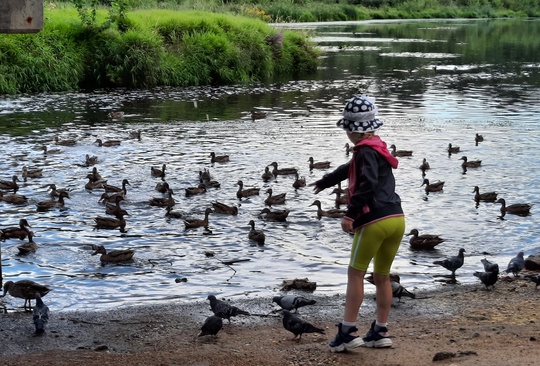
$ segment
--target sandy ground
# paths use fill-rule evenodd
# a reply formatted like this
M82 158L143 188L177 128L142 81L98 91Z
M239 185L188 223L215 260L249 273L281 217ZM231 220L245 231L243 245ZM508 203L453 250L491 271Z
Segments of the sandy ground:
M509 280L502 278L490 292L480 282L477 286L443 285L437 291L417 294L417 299L404 298L400 303L395 299L391 315L390 331L395 345L390 349L370 349L362 347L355 350L337 354L329 351L328 343L333 337L343 309L344 296L320 297L304 294L317 300L318 304L300 309L299 314L301 318L326 329L326 334L305 334L299 342L292 341L292 334L284 329L279 314L269 314L275 308L268 299L234 300L234 304L256 315L236 317L220 331L217 337L197 335L204 319L211 314L208 302L124 308L113 311L56 313L51 308L51 318L47 332L42 336L34 336L31 314L19 310L0 315L0 365L83 365L87 366L124 365L166 366L181 365L201 366L206 365L364 365L534 365L540 362L539 290L533 283L523 279ZM368 297L360 314L359 327L362 333L366 332L373 317L374 298ZM448 358L434 362L434 357Z

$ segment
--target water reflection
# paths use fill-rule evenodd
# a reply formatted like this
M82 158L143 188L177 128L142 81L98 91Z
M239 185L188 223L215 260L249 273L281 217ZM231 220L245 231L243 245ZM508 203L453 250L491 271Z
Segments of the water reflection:
M203 299L210 293L267 297L279 289L282 279L307 277L318 284L317 292L331 294L344 291L350 236L340 231L337 219L318 216L312 201L319 199L324 210L335 207L335 195L329 190L315 196L309 188L293 189L294 176L280 176L265 183L261 177L265 167L275 160L281 166L296 166L309 183L321 177L325 170L309 170L308 157L337 166L349 158L343 148L347 138L335 125L345 101L353 94L367 92L376 97L385 126L381 134L388 143L413 152L411 157L402 157L395 177L407 217L407 228L441 235L447 240L432 251L412 251L405 236L393 269L408 289L440 285L436 278L447 274L432 262L454 254L461 247L466 249L465 265L455 273L458 283L478 283L471 273L481 268L480 259L486 257L503 267L521 249L528 255L538 250L538 220L533 209L528 217L509 215L500 221L500 204L474 201L473 186L479 186L482 191L495 191L510 204L524 202L538 205L538 158L534 153L538 143L538 46L525 35L538 31L538 21L500 21L368 23L313 26L314 39L331 52L324 53L322 67L312 80L285 81L268 85L130 91L121 90L11 97L0 100L0 140L4 146L0 180L21 173L24 165L43 169L43 178L29 178L16 193L27 195L30 204L20 206L1 202L3 227L16 225L23 216L30 223L39 247L36 253L19 257L16 239L1 243L4 280L29 278L52 286L47 302L56 309L100 308L161 301ZM130 183L123 207L131 215L126 217L126 231L94 229L94 217L104 215L104 205L98 202L103 191L84 189L91 167L86 165L86 155L99 157L96 166L109 184L119 185L126 178ZM167 218L163 207L150 206L149 200L160 195L154 188L161 178L151 176L149 168L167 165L166 180L175 192L175 209L187 217L202 217L206 208L216 201L238 206L238 216L210 213L208 229L185 230L182 219ZM285 207L291 211L286 222L264 221L260 216L268 187L276 193L287 192ZM99 243L111 249L134 249L133 263L102 265L91 248ZM37 212L35 203L49 198L49 184L71 189L65 208ZM199 184L199 172L207 169L221 186L199 196L185 197L183 189ZM266 234L265 246L252 246L248 238L250 219ZM238 179L248 187L261 187L260 195L237 200ZM425 194L423 179L446 181L443 192ZM482 161L482 166L463 173L461 156ZM211 152L230 155L230 163L210 163ZM120 139L120 146L98 147L97 140ZM76 146L56 146L54 138L77 140ZM251 120L253 108L268 112L266 119ZM462 152L448 155L448 143L461 147ZM42 146L61 149L60 154L44 154ZM124 111L123 119L108 118L111 111ZM431 168L424 172L418 168L425 157ZM476 145L475 134L480 132L486 139ZM10 305L17 306L17 299L8 299ZM140 141L133 133L141 130Z

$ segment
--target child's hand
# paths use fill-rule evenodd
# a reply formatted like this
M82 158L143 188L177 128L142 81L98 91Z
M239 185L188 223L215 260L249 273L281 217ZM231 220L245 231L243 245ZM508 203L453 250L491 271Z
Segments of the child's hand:
M324 189L322 189L317 186L317 182L313 182L313 183L308 184L308 186L312 186L314 187L313 189L315 193L316 194L317 194L323 190Z
M347 233L349 233L353 231L353 221L349 219L344 218L343 220L342 218L341 224L342 230Z

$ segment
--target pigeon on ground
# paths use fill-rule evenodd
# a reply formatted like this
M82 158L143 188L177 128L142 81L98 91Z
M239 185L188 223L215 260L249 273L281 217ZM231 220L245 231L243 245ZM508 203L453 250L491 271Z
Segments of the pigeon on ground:
M494 284L497 282L498 278L498 271L488 271L482 272L478 271L473 273L474 276L478 277L481 281L486 287L489 291L489 286L493 286L491 287L494 288Z
M273 302L277 303L281 308L290 311L294 309L297 313L298 308L310 305L314 305L316 302L316 300L311 300L306 298L302 296L288 295L282 296L273 296Z
M250 315L250 313L246 311L242 310L237 307L217 299L214 295L209 295L207 299L210 301L210 305L212 310L215 315L221 318L227 319L230 324L230 318L234 316L243 315Z
M481 259L481 263L482 263L486 272L496 272L498 275L499 271L499 267L498 264L490 262L489 260L485 259Z
M222 329L223 323L222 318L218 316L214 315L212 315L207 318L204 322L201 328L201 330L197 337L199 337L207 335L217 336L217 333Z
M401 302L401 297L406 296L404 297L409 297L413 299L415 299L416 295L408 290L402 286L399 282L391 280L392 292L394 298L398 298L398 302Z
M43 302L39 293L36 293L36 298L35 296L36 303L33 309L33 320L35 327L35 334L40 335L44 333L47 324L49 319L49 309Z
M508 264L506 271L508 273L512 272L515 277L518 273L525 268L524 252L520 251L517 255L517 256L511 259Z
M294 334L293 340L299 342L303 333L317 333L324 334L325 330L317 327L303 320L289 311L284 309L282 310L283 314L283 324L284 328Z
M462 248L460 248L459 251L458 255L443 260L437 261L432 262L437 265L440 265L448 270L452 272L452 278L456 277L455 276L455 271L464 265L464 257L463 253L466 251Z
M531 275L525 276L533 282L536 284L535 289L537 289L540 284L540 274L536 274L538 275Z
M410 298L415 299L416 295L405 288L400 284L400 276L396 274L390 274L389 276L392 289L392 293L394 298L398 298L398 302L401 302L401 297L405 296ZM371 274L367 276L364 279L372 284L375 284L373 274Z

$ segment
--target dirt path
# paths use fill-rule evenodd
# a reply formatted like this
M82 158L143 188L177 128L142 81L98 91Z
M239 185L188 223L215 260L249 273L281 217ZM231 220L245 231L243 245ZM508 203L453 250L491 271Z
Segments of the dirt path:
M335 334L335 325L341 318L344 296L317 298L317 305L300 309L300 317L328 330L325 335L305 334L299 342L291 341L292 335L282 327L281 317L276 314L264 317L274 308L267 299L246 300L235 305L262 316L239 317L234 319L215 337L196 337L203 320L211 314L207 302L179 305L125 308L107 312L52 313L48 331L43 337L32 336L33 327L30 314L12 312L0 315L0 365L18 366L34 364L59 366L68 365L100 366L107 365L143 365L148 366L191 365L195 366L210 365L340 365L430 365L437 354L450 357L434 364L449 365L534 365L540 358L540 340L539 311L540 289L536 290L534 284L525 280L501 281L496 284L494 291L487 291L481 286L443 286L436 292L417 294L417 300L405 299L393 306L390 327L395 346L391 349L370 349L362 348L343 354L329 353L328 342ZM358 324L362 332L366 331L373 316L372 310L373 298L367 298Z

